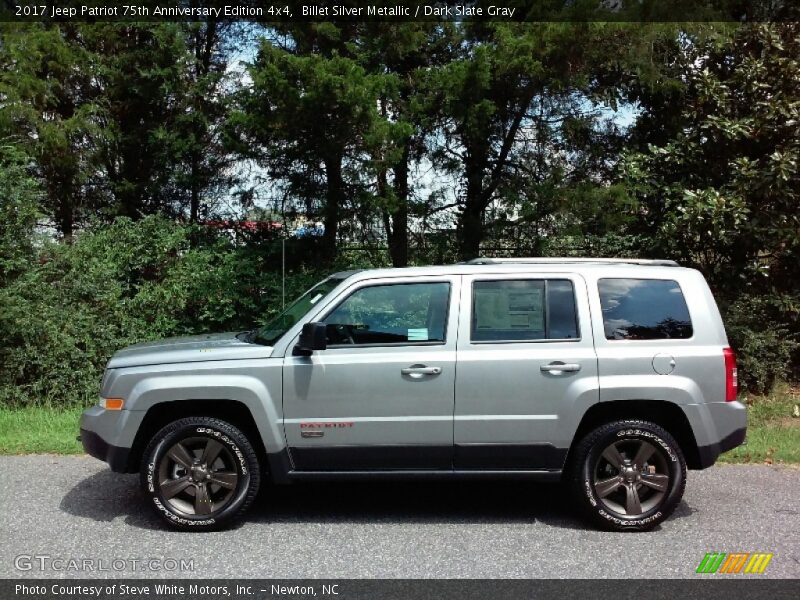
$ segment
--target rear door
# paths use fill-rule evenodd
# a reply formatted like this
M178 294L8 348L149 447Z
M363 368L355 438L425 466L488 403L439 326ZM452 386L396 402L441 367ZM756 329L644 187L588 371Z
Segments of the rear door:
M459 327L454 436L455 449L454 464L456 469L506 469L555 470L561 468L578 422L586 409L598 401L598 375L585 282L579 275L569 273L515 274L464 275Z
M390 278L359 281L347 290L316 320L326 322L329 347L308 357L292 355L290 348L284 362L284 424L286 437L294 467L299 470L451 469L453 453L453 417L459 276L435 276L423 278Z

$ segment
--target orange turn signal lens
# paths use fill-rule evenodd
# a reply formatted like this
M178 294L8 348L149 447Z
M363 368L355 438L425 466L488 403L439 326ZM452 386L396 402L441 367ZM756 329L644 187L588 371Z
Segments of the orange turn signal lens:
M124 404L124 400L120 398L101 398L100 405L107 410L122 410Z

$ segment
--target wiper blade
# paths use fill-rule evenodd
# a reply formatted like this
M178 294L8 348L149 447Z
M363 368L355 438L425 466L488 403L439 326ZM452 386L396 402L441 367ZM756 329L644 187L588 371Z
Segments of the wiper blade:
M257 328L245 333L248 337L246 339L247 343L253 343L266 346L272 346L272 341L260 335L259 334L259 329Z
M257 329L253 329L238 333L235 337L241 341L248 343L252 343L253 338L257 332Z

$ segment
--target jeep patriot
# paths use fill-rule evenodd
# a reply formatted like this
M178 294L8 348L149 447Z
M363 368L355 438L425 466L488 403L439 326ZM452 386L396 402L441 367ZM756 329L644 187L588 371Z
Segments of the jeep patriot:
M80 436L85 450L119 472L139 472L148 503L171 526L187 530L215 530L244 515L264 479L279 484L325 479L482 477L488 480L509 477L566 482L579 510L598 527L619 531L651 529L669 516L682 497L688 469L707 469L721 453L744 442L747 410L737 399L737 367L715 301L701 273L670 261L625 259L530 259L479 259L456 265L340 272L320 282L263 327L250 331L177 338L134 345L119 351L107 363L98 405L83 412Z

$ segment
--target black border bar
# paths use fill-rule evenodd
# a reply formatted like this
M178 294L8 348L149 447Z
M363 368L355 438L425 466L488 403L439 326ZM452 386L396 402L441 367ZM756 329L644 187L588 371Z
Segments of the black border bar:
M0 0L0 22L169 22L214 20L221 21L251 21L268 23L315 22L335 21L348 22L436 22L459 21L558 22L762 22L800 20L800 9L796 0L450 0Z
M687 598L701 598L705 600L736 600L740 599L795 600L800 596L800 579L764 579L757 575L742 575L724 578L718 575L698 575L697 579L624 580L614 579L558 580L554 579L536 580L423 580L393 579L371 580L335 580L313 579L298 580L258 579L225 580L197 579L150 580L140 579L3 579L0 583L0 599L55 600L114 599L135 600L215 600L223 598L233 600L276 600L280 599L305 600L502 600L563 598L633 600L673 600ZM171 586L168 591L158 592L157 586Z

